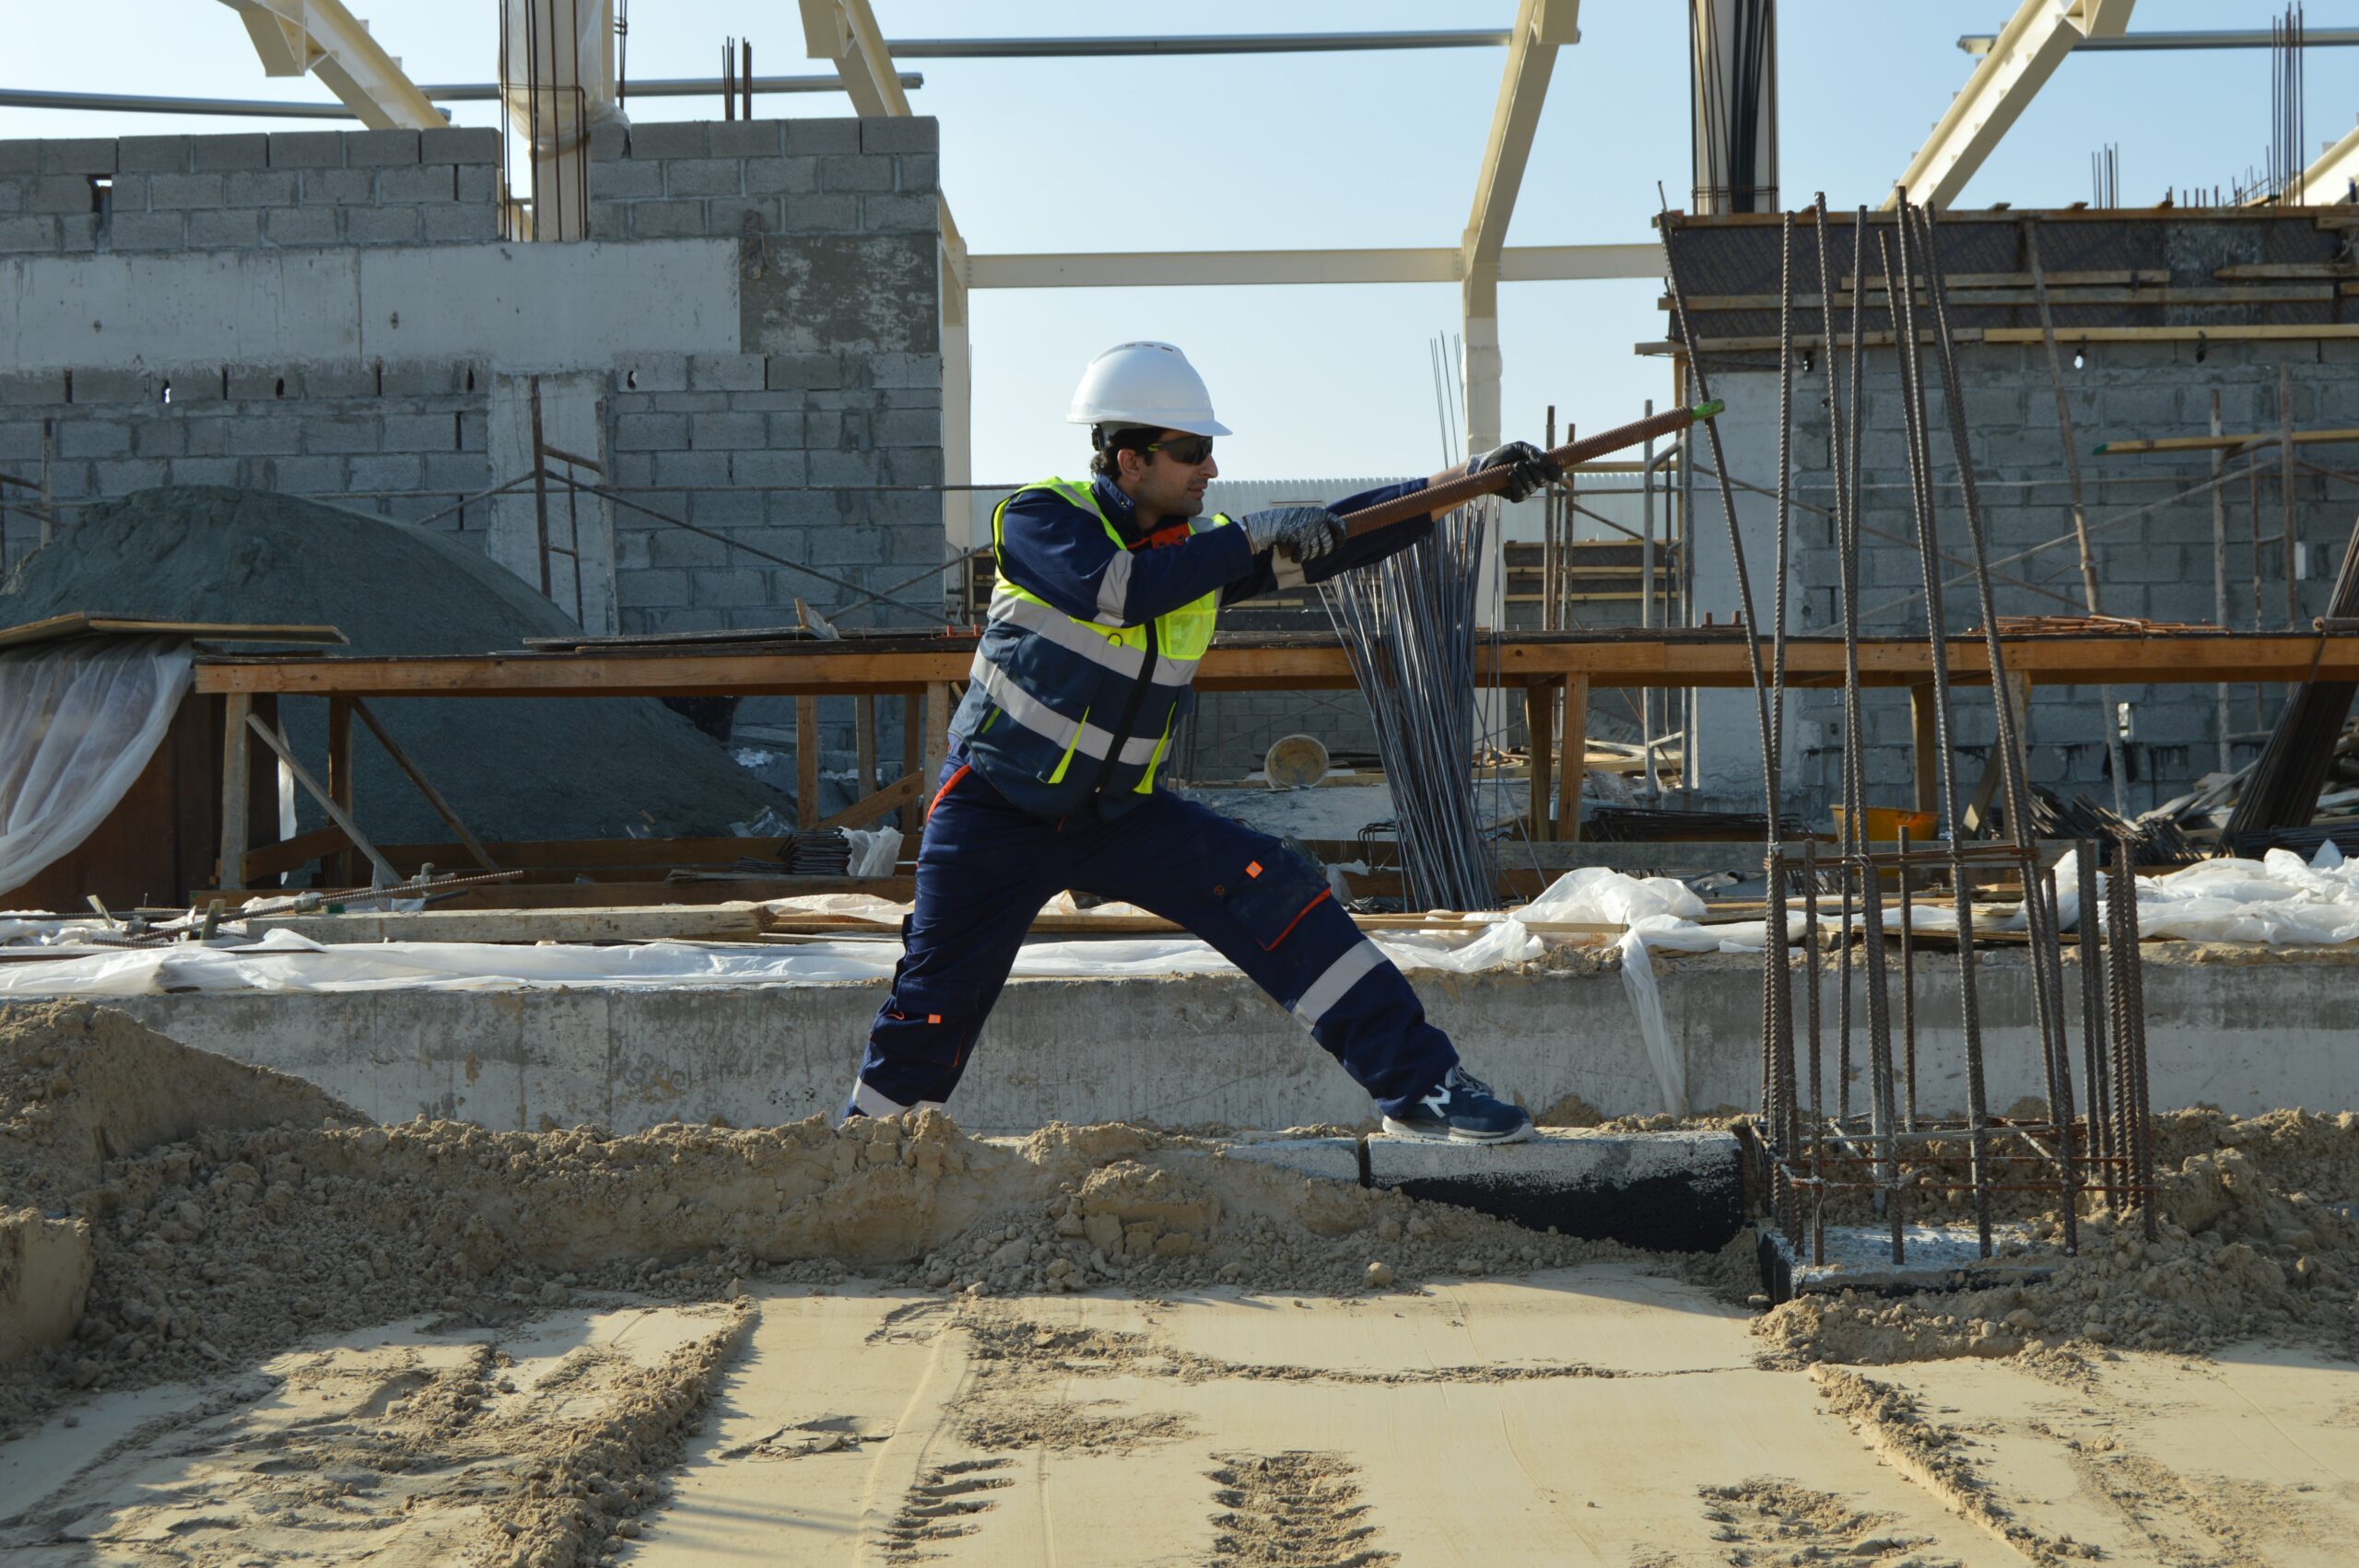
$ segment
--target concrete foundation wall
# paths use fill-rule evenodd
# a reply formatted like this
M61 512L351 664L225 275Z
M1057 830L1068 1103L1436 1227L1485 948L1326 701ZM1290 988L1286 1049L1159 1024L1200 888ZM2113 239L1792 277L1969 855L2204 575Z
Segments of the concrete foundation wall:
M675 1117L762 1126L839 1109L884 985L880 982L783 989L148 996L111 1001L182 1042L311 1079L380 1118L452 1115L500 1129L590 1120L625 1130ZM994 1131L1113 1119L1264 1127L1363 1120L1367 1101L1298 1025L1239 976L1157 980L1018 980L1003 993L953 1107L963 1124ZM2154 1104L2162 1108L2207 1101L2241 1113L2290 1105L2330 1111L2353 1106L2348 1020L2359 993L2359 965L2325 962L2146 966ZM1537 1110L1574 1094L1610 1116L1663 1109L1618 973L1553 973L1414 977L1430 1015L1457 1040L1473 1069ZM1669 1024L1685 1062L1693 1107L1753 1106L1757 1101L1759 977L1753 965L1711 955L1660 965ZM2029 1025L2028 972L2011 956L1988 956L1982 1000L1992 1110L2046 1093ZM1928 1114L1963 1110L1966 1091L1955 1034L1955 970L1928 961L1919 975L1919 1107ZM1826 1073L1835 1074L1832 982L1828 983Z
M2061 350L2065 388L2088 496L2093 551L2106 614L2177 621L2214 620L2213 504L2206 493L2114 528L2099 524L2209 479L2208 454L2092 457L2100 442L2207 433L2214 392L2227 433L2274 431L2281 366L2290 369L2297 427L2359 425L2359 347L2343 342L2105 343ZM2060 424L2047 356L2039 345L1966 344L1958 349L1966 415L1992 560L2072 532ZM1864 423L1865 527L1860 566L1863 612L1901 600L1919 585L1895 354L1870 347ZM2220 764L2215 686L2159 685L2116 688L2115 700L2131 703L2131 807L2154 806ZM2229 625L2252 628L2256 570L2260 582L2259 626L2284 627L2283 493L2273 461L2256 488L2240 480L2224 489ZM2032 779L2068 796L2085 791L2111 804L2097 689L2037 687L2029 724ZM1713 370L1712 390L1730 405L1719 422L1731 476L1768 490L1776 486L1778 380L1773 370ZM1840 693L1790 692L1786 766L1790 805L1813 812L1840 790ZM2323 611L2353 523L2347 494L2297 467L2294 484L2296 542L2307 546L2308 572L2297 585L2299 627ZM1731 690L1702 694L1703 768L1708 788L1758 798L1759 748L1751 695ZM1787 626L1797 633L1839 630L1831 522L1814 512L1795 511ZM1909 798L1909 705L1906 691L1884 688L1864 695L1869 789L1878 801L1906 804ZM1823 509L1831 504L1824 383L1816 369L1797 380L1792 446L1797 499ZM1727 624L1740 604L1711 479L1697 477L1696 610ZM2069 603L2004 581L1995 584L2001 615L2080 613L2078 556L2070 543L2002 568L2066 596ZM1769 622L1774 579L1774 499L1742 489L1735 496L1759 621ZM1942 396L1929 398L1942 546L1963 559L1967 548ZM1963 789L1979 776L1995 722L1987 688L1961 689L1954 710ZM2242 685L2231 691L2230 753L2236 766L2255 755L2282 694ZM1869 634L1923 636L1921 599L1862 622ZM1945 624L1954 635L1980 623L1971 582L1945 588ZM2253 544L2256 500L2262 544Z
M547 439L593 460L633 505L586 497L553 509L554 543L583 538L582 618L590 630L660 631L792 623L796 598L826 613L857 594L657 521L675 517L867 590L906 579L945 554L939 501L896 486L940 483L943 442L934 122L841 119L667 124L601 131L592 149L593 239L566 246L499 241L499 135L490 130L263 134L0 143L0 473L48 488L66 520L84 503L167 483L229 484L303 494L459 532L537 586L539 520L530 494L453 506L530 466L529 382L541 380ZM36 516L0 509L0 556L14 562L39 542ZM848 626L912 624L914 612L871 605ZM551 597L573 614L571 568L559 557ZM924 579L900 595L914 607L939 604L939 587Z

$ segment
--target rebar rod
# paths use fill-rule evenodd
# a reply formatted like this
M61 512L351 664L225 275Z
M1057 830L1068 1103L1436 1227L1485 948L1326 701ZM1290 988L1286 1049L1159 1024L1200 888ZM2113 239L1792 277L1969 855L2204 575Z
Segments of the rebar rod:
M2078 892L2077 948L2081 967L2085 1099L2091 1156L2100 1160L2112 1157L2110 1097L2107 1093L2105 963L2098 891L2097 845L2092 840L2077 843L2074 853Z
M2024 917L2032 949L2033 1002L2052 1110L2059 1095L2069 1097L2069 1071L2058 987L2060 982L2060 955L2048 951L2057 943L2045 896L2040 894L2036 834L2031 815L2026 749L2007 681L1987 544L1948 309L1946 283L1939 258L1934 211L1929 206L1915 209L1922 232L1926 295L1934 327L1933 341L1959 484L1960 509L1976 569L1976 595L1982 626L1996 724L1994 742L2011 836L2023 851ZM2062 1216L2067 1250L2077 1251L2077 1220L2069 1202ZM2074 1180L2069 1144L2061 1153L2061 1177L2069 1193ZM1904 231L1910 222L1910 206L1904 198L1899 208Z
M1903 1129L1914 1132L1919 1123L1913 892L1909 864L1910 829L1905 825L1898 828L1899 860L1897 870L1901 994L1900 1017L1907 1088L1903 1113Z
M1943 812L1952 858L1961 1024L1966 1071L1972 1178L1977 1190L1976 1215L1980 1256L1990 1256L1992 1238L1991 1211L1987 1191L1988 1108L1973 942L1972 883L1960 848L1962 821L1952 728L1945 617L1937 567L1938 533L1930 481L1931 462L1915 305L1916 291L1909 265L1909 227L1905 220L1896 227L1895 247L1879 240L1889 299L1896 301L1903 324L1895 335L1904 429L1916 511L1919 560L1925 604Z
M1779 1061L1792 1050L1790 932L1786 919L1787 867L1782 847L1782 754L1785 700L1787 592L1790 566L1790 509L1793 361L1793 221L1790 212L1782 216L1780 230L1780 332L1777 497L1774 526L1775 576L1772 593L1772 658L1768 729L1764 761L1766 806L1765 836L1770 894L1765 915L1763 1049L1765 1093L1770 1092L1782 1071Z

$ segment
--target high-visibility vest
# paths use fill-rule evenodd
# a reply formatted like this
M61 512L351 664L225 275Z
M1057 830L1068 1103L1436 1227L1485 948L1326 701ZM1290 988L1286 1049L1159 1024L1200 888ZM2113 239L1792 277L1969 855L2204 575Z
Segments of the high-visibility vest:
M1212 592L1140 626L1121 626L1069 615L1010 579L1002 527L1008 502L1030 490L1052 493L1095 517L1117 548L1107 613L1118 614L1130 556L1127 543L1086 485L1052 478L1017 490L995 509L992 519L996 582L968 691L950 727L971 765L1012 803L1042 815L1062 815L1097 792L1100 814L1117 815L1149 794L1177 724L1193 708L1192 677L1213 638L1220 596ZM1191 533L1230 524L1226 516L1191 520Z

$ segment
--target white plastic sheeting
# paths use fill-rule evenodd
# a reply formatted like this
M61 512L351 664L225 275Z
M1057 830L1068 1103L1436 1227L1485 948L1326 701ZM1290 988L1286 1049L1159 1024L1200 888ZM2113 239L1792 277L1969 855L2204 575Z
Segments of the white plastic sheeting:
M160 745L191 680L192 656L184 640L169 638L121 638L52 644L0 654L0 892L19 887L82 843L121 802Z

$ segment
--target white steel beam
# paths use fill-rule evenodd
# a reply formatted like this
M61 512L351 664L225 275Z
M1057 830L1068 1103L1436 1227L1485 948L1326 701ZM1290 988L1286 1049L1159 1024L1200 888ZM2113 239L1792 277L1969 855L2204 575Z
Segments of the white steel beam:
M1462 252L1449 247L1304 251L976 254L968 257L966 282L970 288L1112 287L1339 284L1443 284L1461 281ZM1494 271L1501 282L1660 278L1661 271L1661 249L1647 243L1509 247L1499 253Z
M2359 202L2359 127L2354 127L2309 166L2303 176L2304 202L2313 205L2330 205Z
M1461 241L1459 276L1462 293L1462 365L1470 451L1496 444L1500 425L1499 389L1501 376L1496 298L1500 256L1541 114L1558 46L1579 42L1579 0L1520 0L1467 224Z
M911 111L889 52L867 0L799 0L809 58L832 61L858 113L863 117L909 116Z
M337 0L219 0L240 15L268 76L293 76L314 73L367 125L373 129L437 128L448 122L369 32L368 26Z
M1996 38L1896 183L1913 201L1948 207L2063 60L2085 38L2119 36L2126 29L2135 0L2026 0ZM1886 211L1897 206L1897 191L1883 203Z

